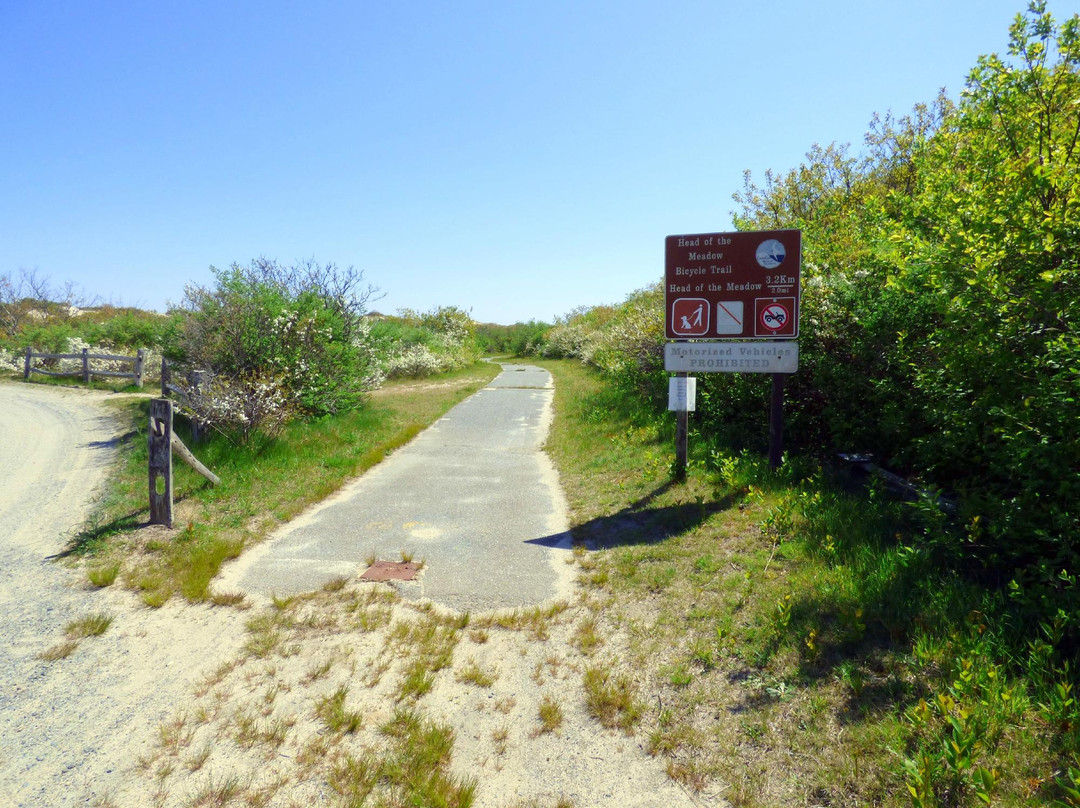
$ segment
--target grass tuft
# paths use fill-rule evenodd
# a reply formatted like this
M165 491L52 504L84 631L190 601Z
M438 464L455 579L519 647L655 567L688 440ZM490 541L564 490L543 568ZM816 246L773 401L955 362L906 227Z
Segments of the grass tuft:
M562 708L556 699L549 695L545 694L540 703L538 709L538 714L540 722L539 734L554 733L562 726L564 718Z
M67 624L64 634L70 639L77 640L90 637L99 636L105 633L113 621L113 617L103 613L94 613L75 620Z
M584 674L584 685L586 693L586 703L589 713L598 720L607 728L619 728L628 734L632 734L634 727L644 714L644 706L637 700L636 691L629 677L624 674L613 674L608 665L587 667Z
M326 725L331 731L343 734L353 734L361 728L363 716L360 712L347 710L344 705L349 689L347 685L340 685L335 692L318 700L316 704L316 714Z
M498 670L486 671L481 669L474 659L470 658L468 662L456 672L455 679L459 682L472 685L483 688L488 688L492 686L498 677Z
M117 578L120 571L120 566L119 562L113 561L113 562L101 564L95 564L87 568L87 575L88 579L92 585L98 588L104 588L112 585Z
M379 728L380 732L389 742L389 747L378 750L363 749L343 755L333 766L329 780L330 787L349 805L381 804L386 805L444 806L448 808L471 808L476 796L476 780L456 777L449 771L454 742L454 732L447 726L426 721L412 709L398 709L391 720Z
M38 654L38 658L44 661L57 661L66 658L72 654L78 645L77 641L73 639L66 639L54 645Z

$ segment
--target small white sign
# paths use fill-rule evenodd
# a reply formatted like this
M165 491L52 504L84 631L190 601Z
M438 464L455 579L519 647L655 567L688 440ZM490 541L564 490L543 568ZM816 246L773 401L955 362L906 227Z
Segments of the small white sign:
M668 410L694 412L696 403L696 378L690 377L674 377L669 380L669 395Z
M798 368L798 343L794 341L778 342L670 342L665 345L665 370L671 372L722 372L795 373Z

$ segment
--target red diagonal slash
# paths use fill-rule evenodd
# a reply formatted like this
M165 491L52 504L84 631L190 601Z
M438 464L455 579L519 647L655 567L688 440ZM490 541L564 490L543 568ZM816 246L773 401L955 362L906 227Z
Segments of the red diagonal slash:
M737 325L742 326L743 324L735 316L735 315L724 306L723 303L718 302L718 305L731 317L733 321L735 321Z

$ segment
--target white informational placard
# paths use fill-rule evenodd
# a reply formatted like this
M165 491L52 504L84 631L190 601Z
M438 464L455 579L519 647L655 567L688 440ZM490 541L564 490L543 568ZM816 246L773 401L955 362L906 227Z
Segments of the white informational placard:
M665 371L672 372L745 372L791 374L798 371L798 343L794 341L775 342L670 342L665 344Z
M690 377L674 377L669 379L669 394L668 411L684 411L691 412L695 411L696 401L696 378Z

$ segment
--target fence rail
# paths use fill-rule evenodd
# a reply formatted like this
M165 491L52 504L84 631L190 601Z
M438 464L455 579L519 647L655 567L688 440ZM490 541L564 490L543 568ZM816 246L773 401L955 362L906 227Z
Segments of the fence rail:
M161 398L174 400L179 404L188 408L192 408L192 402L188 391L198 392L208 383L212 376L210 372L203 370L189 370L186 375L187 389L175 385L173 371L164 355L161 360ZM189 417L193 439L197 441L202 439L204 435L204 427L200 425L198 421Z
M36 353L28 346L25 353L24 379L28 381L33 373L57 377L78 377L89 383L92 377L128 378L133 380L138 387L142 387L146 352L142 349L138 350L136 356L126 356L106 354L90 354L86 348L79 353L66 354ZM70 371L56 371L34 366L34 360L81 360L81 369ZM90 361L128 362L134 366L131 372L121 372L94 368Z

